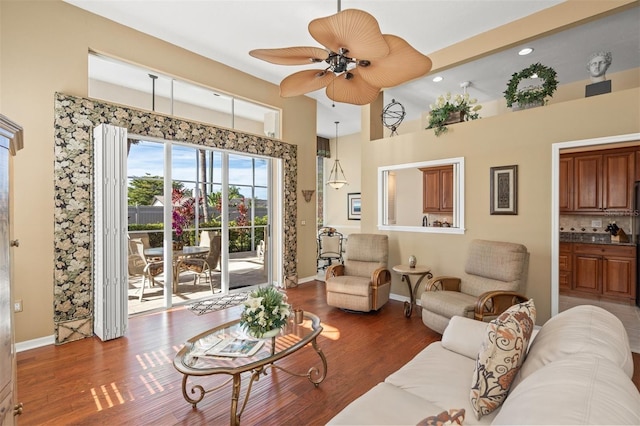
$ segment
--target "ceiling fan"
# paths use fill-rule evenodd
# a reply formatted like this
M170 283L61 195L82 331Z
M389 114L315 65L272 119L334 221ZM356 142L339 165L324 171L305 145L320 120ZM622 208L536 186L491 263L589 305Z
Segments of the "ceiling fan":
M340 10L340 0L338 0L338 14L312 20L308 26L311 36L325 48L299 46L286 48L264 49L256 49L249 52L250 56L272 63L282 65L304 65L324 62L328 64L327 68L299 71L284 78L280 84L280 96L285 97L293 97L326 88L326 96L336 102L360 105L367 105L376 99L381 89L395 86L424 75L430 71L432 64L430 59L416 50L400 37L381 33L377 20L369 13L356 9Z

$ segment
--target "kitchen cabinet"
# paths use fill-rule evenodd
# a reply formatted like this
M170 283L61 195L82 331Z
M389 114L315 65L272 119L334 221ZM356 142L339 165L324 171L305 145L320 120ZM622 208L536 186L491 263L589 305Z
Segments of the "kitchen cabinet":
M560 212L567 213L604 214L608 211L615 210L623 210L630 211L633 207L633 192L635 179L636 149L618 149L584 153L563 154L560 158L560 177L559 194Z
M561 243L560 250L560 289L564 294L577 295L588 295L630 303L634 303L636 296L636 247L632 245L595 244L579 243Z
M574 158L571 156L561 156L559 164L559 209L561 213L573 211L573 186L574 188L573 179L574 175L573 168Z
M453 174L453 165L447 165L449 166L420 168L423 174L423 213L453 212L454 189Z
M571 243L560 242L559 247L559 288L561 292L565 292L571 290L572 282L572 264Z

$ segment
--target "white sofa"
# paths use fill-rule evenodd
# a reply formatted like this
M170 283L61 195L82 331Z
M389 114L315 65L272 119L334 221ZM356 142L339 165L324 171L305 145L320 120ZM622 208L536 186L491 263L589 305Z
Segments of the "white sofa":
M476 358L488 324L457 316L452 318L440 341L432 343L400 369L350 404L330 421L330 425L415 425L424 419L452 409L465 409L464 425L483 424L508 424L512 425L533 424L627 424L640 425L640 394L632 382L633 361L626 332L619 319L603 309L585 304L560 313L534 332L527 356L512 384L509 394L501 407L477 420L472 410L469 396Z

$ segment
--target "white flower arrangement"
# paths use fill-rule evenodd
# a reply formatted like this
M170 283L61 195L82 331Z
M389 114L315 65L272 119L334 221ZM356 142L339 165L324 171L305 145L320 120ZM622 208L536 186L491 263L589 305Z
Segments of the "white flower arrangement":
M241 316L240 324L244 326L253 336L260 338L266 333L272 330L278 330L284 327L291 313L291 307L287 302L287 295L272 286L257 289L251 292L244 304L245 308Z
M436 100L436 104L430 104L430 113L428 129L433 128L436 135L437 136L447 131L445 122L448 120L450 114L454 112L461 112L464 116L463 121L475 120L479 118L479 110L483 107L477 103L477 99L469 97L469 93L453 95L453 101L450 91L444 95L440 95Z

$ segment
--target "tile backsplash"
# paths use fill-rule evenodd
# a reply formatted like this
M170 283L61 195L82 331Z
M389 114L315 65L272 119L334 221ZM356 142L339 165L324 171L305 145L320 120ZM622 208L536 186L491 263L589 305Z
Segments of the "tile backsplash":
M631 239L633 235L633 218L630 216L607 216L569 215L560 215L559 220L561 232L592 233L607 233L606 229L608 224L614 223L626 233L629 237Z

